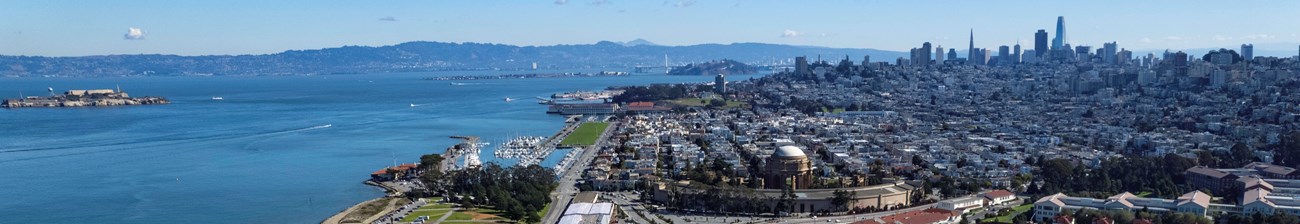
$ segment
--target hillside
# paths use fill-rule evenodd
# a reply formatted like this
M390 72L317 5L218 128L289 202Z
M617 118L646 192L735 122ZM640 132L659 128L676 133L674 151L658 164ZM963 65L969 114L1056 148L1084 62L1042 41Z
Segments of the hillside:
M273 54L253 55L187 56L150 54L146 55L119 55L68 57L0 56L0 76L66 76L79 77L215 75L219 76L340 74L461 70L529 70L535 62L540 69L624 69L639 66L663 66L665 54L674 66L725 58L756 65L785 64L793 57L822 55L837 57L847 55L857 58L868 54L875 58L897 58L905 53L870 49L846 49L754 43L710 44L683 46L667 46L655 45L643 40L625 43L604 41L593 44L573 45L528 46L476 43L414 42L379 47L351 46L313 50L293 50Z

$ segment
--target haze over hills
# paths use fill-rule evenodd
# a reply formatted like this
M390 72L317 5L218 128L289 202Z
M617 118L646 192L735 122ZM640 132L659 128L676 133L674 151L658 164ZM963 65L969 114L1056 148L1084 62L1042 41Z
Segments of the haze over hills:
M603 41L593 44L538 46L522 46L483 43L411 42L379 47L351 46L313 50L292 50L274 54L187 56L150 54L65 57L16 56L0 56L0 76L17 77L45 76L87 77L216 75L220 76L277 75L301 75L465 70L531 70L536 62L537 69L624 69L640 66L664 66L666 54L670 65L677 65L723 59L729 59L755 65L788 64L794 56L807 56L814 60L819 54L826 60L839 60L846 56L855 61L861 61L864 55L870 55L873 61L888 60L906 56L906 53L871 49L834 48L756 43L708 44L682 46L663 46L641 39L625 42Z

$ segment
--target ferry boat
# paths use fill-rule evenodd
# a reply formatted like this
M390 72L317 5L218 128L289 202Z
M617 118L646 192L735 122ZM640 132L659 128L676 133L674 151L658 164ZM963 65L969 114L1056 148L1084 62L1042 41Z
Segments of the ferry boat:
M220 96L215 96L211 98L211 100L218 101L224 100L224 98Z

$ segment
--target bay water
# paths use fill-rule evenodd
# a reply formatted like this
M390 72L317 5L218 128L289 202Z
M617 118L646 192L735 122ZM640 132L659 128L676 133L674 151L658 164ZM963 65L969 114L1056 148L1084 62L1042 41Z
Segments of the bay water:
M67 108L24 108L0 110L0 223L316 223L354 204L383 195L381 190L362 184L370 173L389 165L416 162L421 154L438 153L458 142L452 135L478 135L485 141L497 143L519 135L550 136L564 126L564 116L545 114L546 106L538 104L534 97L579 90L600 90L610 86L713 81L713 77L649 74L615 77L583 77L455 81L466 85L450 85L450 81L429 81L422 78L441 76L510 74L519 72L474 71L270 77L137 77L115 78L0 78L0 98L16 98L20 95L48 95L47 86L61 90L120 88L133 96L163 96L173 101L167 105ZM483 161L510 165L515 161L494 158L491 145L482 151ZM554 166L563 152L551 155L542 165ZM759 75L735 75L730 80L748 79Z

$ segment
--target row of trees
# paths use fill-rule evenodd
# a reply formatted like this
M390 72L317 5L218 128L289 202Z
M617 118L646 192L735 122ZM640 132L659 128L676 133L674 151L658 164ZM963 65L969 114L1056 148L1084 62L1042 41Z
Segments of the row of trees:
M1039 165L1041 169L1037 176L1042 178L1044 184L1040 187L1033 186L1029 188L1039 191L1030 193L1038 193L1049 194L1057 192L1063 192L1088 196L1107 196L1123 192L1151 192L1153 197L1172 198L1193 190L1179 183L1184 183L1182 172L1198 163L1194 160L1172 154L1168 154L1159 158L1137 157L1129 157L1113 158L1102 162L1098 168L1092 169L1080 164L1076 164L1067 159L1055 159L1042 161Z
M692 89L697 87L681 84L654 84L647 86L631 86L622 88L625 92L622 94L612 97L612 101L618 103L665 100L683 98L688 97Z
M502 217L532 223L540 222L541 218L537 213L552 201L548 194L558 187L556 176L551 169L535 165L524 167L515 166L504 168L494 163L488 163L481 167L457 170L444 173L438 170L426 171L426 175L421 177L421 181L431 188L435 186L445 191L447 197L450 201L460 203L464 206L472 208L482 206L491 207L502 211ZM438 158L430 157L431 162Z

